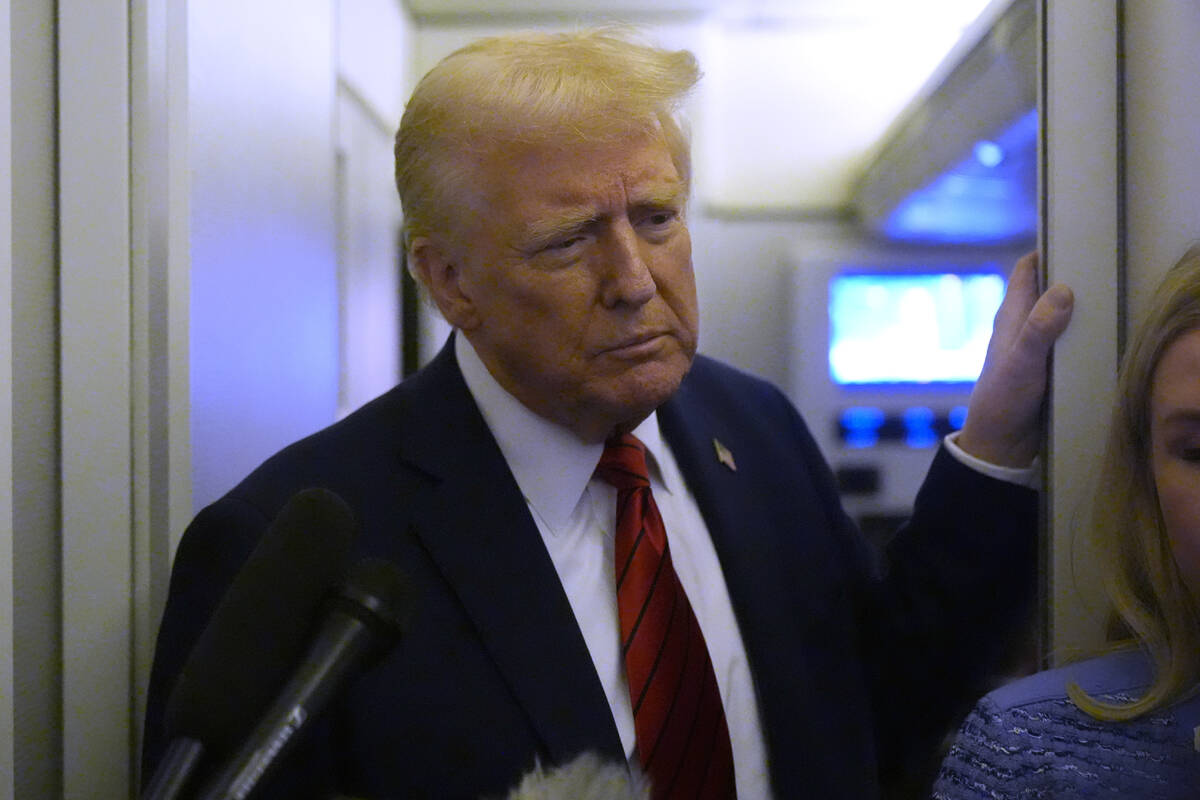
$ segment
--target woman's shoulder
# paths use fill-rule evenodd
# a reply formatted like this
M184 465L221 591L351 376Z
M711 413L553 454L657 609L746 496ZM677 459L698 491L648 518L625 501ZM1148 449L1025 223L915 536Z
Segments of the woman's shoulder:
M1075 683L1090 695L1110 697L1115 700L1136 698L1153 681L1153 669L1151 661L1143 652L1136 650L1125 650L1039 672L1014 681L991 692L987 698L994 709L1001 711L1044 703L1054 703L1068 698L1067 687Z
M1068 686L1076 685L1093 699L1120 705L1138 700L1153 682L1154 674L1153 663L1147 654L1138 650L1124 650L1030 675L994 690L977 705L976 712L1010 724L1001 728L1023 731L1027 729L1047 733L1078 733L1084 740L1093 734L1097 739L1135 741L1174 747L1184 744L1200 759L1200 692L1173 704L1124 722L1105 722L1094 718L1075 705L1068 695Z
M1126 722L1105 722L1089 716L1070 700L1066 687L1074 682L1094 698L1120 703L1135 700L1152 680L1152 666L1140 652L1120 652L1038 673L995 690L980 701L964 723L946 759L933 796L947 800L970 798L1030 798L1095 795L1113 791L1118 796L1170 799L1193 798L1200 778L1200 753L1196 749L1196 727L1200 720L1200 701L1196 697Z

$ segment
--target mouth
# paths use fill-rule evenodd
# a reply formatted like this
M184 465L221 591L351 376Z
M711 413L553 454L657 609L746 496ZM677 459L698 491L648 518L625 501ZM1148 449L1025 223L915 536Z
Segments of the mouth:
M626 358L640 358L655 354L668 340L669 334L662 332L649 332L629 337L611 346L602 349L600 354Z

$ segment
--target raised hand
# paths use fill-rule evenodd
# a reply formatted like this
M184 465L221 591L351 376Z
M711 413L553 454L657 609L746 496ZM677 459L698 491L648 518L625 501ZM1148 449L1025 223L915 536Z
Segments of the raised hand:
M1067 327L1072 314L1074 297L1067 285L1055 284L1039 297L1037 289L1038 254L1032 253L1021 258L1013 268L1004 299L997 313L982 373L972 392L965 425L957 440L958 446L971 455L996 465L1025 468L1032 462L1040 447L1042 406L1047 386L1047 361L1054 343Z

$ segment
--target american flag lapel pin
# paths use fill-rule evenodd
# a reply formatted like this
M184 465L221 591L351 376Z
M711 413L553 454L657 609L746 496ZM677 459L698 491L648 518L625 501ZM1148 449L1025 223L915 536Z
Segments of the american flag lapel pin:
M732 452L718 440L714 437L713 444L718 462L724 465L730 470L736 472L737 468Z

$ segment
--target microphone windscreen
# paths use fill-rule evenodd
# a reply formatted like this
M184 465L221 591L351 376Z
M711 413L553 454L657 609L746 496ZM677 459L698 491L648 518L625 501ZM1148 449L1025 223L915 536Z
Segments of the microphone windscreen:
M651 800L651 782L636 764L632 765L602 760L596 753L585 752L567 764L547 770L538 765L523 777L519 785L510 791L505 800Z
M293 495L278 514L231 583L188 658L168 699L165 719L168 736L198 739L212 753L230 750L249 733L286 678L303 651L326 593L345 572L356 529L352 512L338 494L314 487Z

